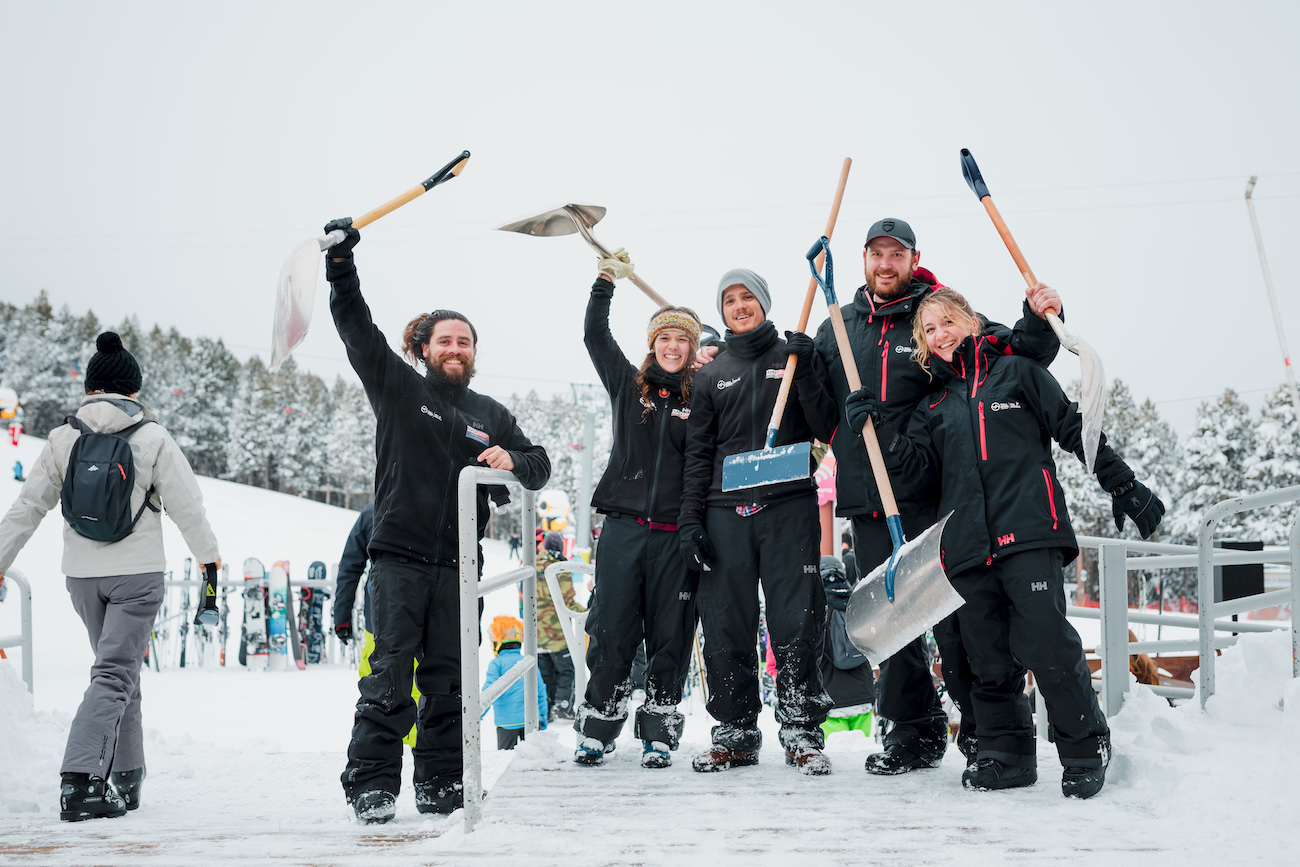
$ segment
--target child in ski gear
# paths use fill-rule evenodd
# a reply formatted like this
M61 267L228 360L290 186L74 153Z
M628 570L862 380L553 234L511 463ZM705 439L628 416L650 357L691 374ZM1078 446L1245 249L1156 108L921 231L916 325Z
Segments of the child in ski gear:
M919 302L914 327L915 359L944 386L919 406L904 433L887 420L881 426L881 443L892 474L938 485L939 514L952 513L942 540L942 562L953 585L967 603L956 613L975 682L971 689L978 743L976 759L963 774L963 786L980 789L1012 788L1036 782L1035 737L1024 692L1025 668L1033 670L1050 714L1055 743L1064 768L1063 794L1086 799L1101 790L1110 753L1109 729L1097 701L1079 637L1066 618L1062 567L1075 559L1078 549L1050 448L1049 437L1083 460L1081 416L1049 372L1038 364L1010 354L1000 337L983 333L980 320L960 293L944 288ZM1145 538L1157 527L1165 508L1105 442L1104 434L1093 467L1099 481L1116 501L1117 525L1130 516ZM863 412L874 410L872 393L854 392Z
M884 218L871 226L864 243L864 284L841 310L861 382L878 386L883 416L903 425L934 385L912 357L910 339L917 303L941 285L930 271L919 265L920 253L912 227L902 219ZM947 719L928 664L923 638L918 639L879 665L877 714L893 722L883 740L885 751L868 756L865 769L871 774L892 775L938 766L947 748ZM857 576L866 576L889 559L894 547L861 434L862 425L852 426L843 408L848 391L848 382L830 320L820 326L812 341L829 374L823 385L833 392L839 422L831 446L837 458L838 494L836 513L851 520ZM1043 316L1047 308L1061 309L1058 295L1042 283L1028 291L1022 317L1012 329L989 321L984 330L996 334L1017 353L1050 365L1060 345ZM944 678L950 695L963 710L963 721L971 721L968 680L962 678L964 656L954 618L947 618L933 628L944 660ZM933 490L913 479L899 478L893 487L907 538L914 538L936 522L936 498ZM791 337L792 349L808 338L802 334Z
M477 466L512 472L530 490L540 490L550 475L550 464L544 449L531 443L502 404L468 389L478 348L476 331L464 315L444 309L415 317L407 326L402 339L405 356L426 370L423 375L389 347L362 296L352 251L361 236L347 219L331 222L327 231L344 230L345 239L327 251L326 276L331 285L331 311L338 331L377 418L375 506L369 549L374 648L371 674L362 679L346 768L340 777L346 798L363 822L385 822L392 818L401 777L402 739L416 722L418 735L413 750L416 805L421 812L451 813L463 800L459 591L458 476L463 467ZM478 538L486 528L489 490L478 487ZM422 696L418 710L411 698L412 659L420 659L414 678Z
M564 538L558 531L544 533L539 541L536 565L536 603L538 639L538 668L545 682L550 704L548 718L570 720L575 718L574 689L575 675L574 664L548 584L544 578L545 570L553 563L563 561ZM575 593L570 572L560 572L557 576L565 605L573 611L586 611L585 607L575 601Z
M517 743L525 739L525 684L522 676L503 692L491 706L497 731L497 745L499 750L512 750ZM489 629L495 656L489 664L483 687L485 691L522 658L521 648L524 626L518 618L502 615L494 618ZM548 695L545 681L538 677L538 692L539 725L543 731L547 728Z
M832 699L832 707L821 727L827 736L836 731L861 731L867 738L871 737L873 708L876 697L876 687L871 663L848 639L844 614L852 588L848 582L844 567L838 557L824 554L820 560L820 570L827 601L825 638L822 647L820 666L823 686Z
M97 351L87 365L84 383L87 396L74 417L81 430L69 423L54 429L16 500L0 523L0 582L46 513L60 500L74 444L88 432L111 435L145 421L131 440L134 481L130 496L131 513L144 509L130 534L116 542L101 542L79 535L65 519L62 569L73 605L85 625L95 654L90 684L72 722L61 769L61 819L67 821L119 816L139 806L139 788L145 772L141 710L140 671L153 622L163 600L165 559L160 512L164 505L198 562L221 565L217 541L204 513L201 492L185 456L149 408L136 398L143 382L140 368L117 334L106 331L96 339ZM125 467L103 468L126 477Z
M718 288L718 308L728 328L725 351L697 372L686 438L678 537L684 559L699 576L698 608L704 632L709 714L719 722L712 730L712 749L693 758L693 769L704 772L757 763L762 737L756 721L761 710L757 657L760 583L766 600L766 616L779 671L777 717L787 761L806 774L830 773L821 725L832 702L821 685L817 659L825 621L825 596L819 574L820 528L815 484L809 478L729 492L722 489L723 463L728 456L762 447L790 350L767 318L770 297L765 280L750 270L736 269L723 275ZM835 408L821 387L804 388L827 374L815 353L799 364L775 445L832 438Z
M612 259L601 259L586 311L584 340L590 357L612 402L614 437L609 463L592 497L592 506L605 516L590 611L586 621L588 685L574 727L584 737L574 757L580 764L599 764L627 722L634 662L644 640L646 654L645 699L635 714L633 729L643 746L642 765L648 768L668 768L686 722L677 707L684 693L696 620L695 597L698 575L687 568L678 552L677 513L680 505L685 436L693 396L694 362L702 329L697 315L687 308L666 306L650 317L646 334L647 351L638 364L633 364L617 344L608 326L615 277L633 273L629 258L620 249Z
M23 472L23 467L21 461L15 461L13 468L13 479L20 482L26 481Z

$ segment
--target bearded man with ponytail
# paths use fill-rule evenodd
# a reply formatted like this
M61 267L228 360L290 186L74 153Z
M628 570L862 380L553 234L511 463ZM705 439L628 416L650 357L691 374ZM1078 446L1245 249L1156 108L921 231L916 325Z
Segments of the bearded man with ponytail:
M677 518L681 498L685 434L690 407L693 368L702 326L693 310L667 305L651 316L646 333L648 352L637 367L624 355L610 331L609 314L616 277L629 277L633 267L621 250L612 258L602 258L586 311L584 344L612 403L614 436L609 463L593 494L592 506L605 515L593 597L587 620L589 681L573 727L583 736L573 760L587 766L601 763L627 721L633 661L644 639L647 661L644 702L635 715L634 734L642 740L642 767L668 768L684 727L684 717L675 709L683 696L696 620L694 597L699 575L689 571L678 553Z
M362 677L347 765L341 779L346 798L362 822L386 822L394 816L401 775L403 737L417 725L413 775L417 809L423 813L450 813L463 805L457 507L457 478L462 467L477 465L513 472L529 490L540 490L550 477L550 462L543 448L531 443L504 406L467 388L474 371L478 335L465 315L441 309L412 319L403 333L403 348L410 364L390 348L362 296L352 250L361 237L348 219L332 221L325 230L344 229L346 238L327 252L326 276L331 285L330 312L377 418L374 523L369 545L371 598L375 641L370 676ZM485 531L488 491L478 488L479 539ZM412 657L421 660L413 676L424 699L418 711L412 697Z

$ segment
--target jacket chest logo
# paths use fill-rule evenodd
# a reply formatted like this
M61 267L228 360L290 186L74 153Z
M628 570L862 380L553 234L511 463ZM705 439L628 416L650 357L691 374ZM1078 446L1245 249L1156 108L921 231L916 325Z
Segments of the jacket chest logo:
M427 405L422 405L420 409L422 413L427 415L436 420L443 421L442 416L428 408Z
M765 374L765 379L783 379L785 374L785 368L775 368L773 369L768 369Z
M1023 408L1019 401L1015 401L999 402L995 401L990 404L991 411L996 412L1006 410L1018 410Z
M716 384L717 390L723 390L736 384L741 381L742 376L737 376L735 379L720 381Z
M910 354L913 350L911 344L897 344L894 350L897 353L908 353Z
M689 418L690 414L690 408L677 408L672 410L671 416L685 420Z
M489 442L489 436L486 431L479 430L471 425L467 425L465 436L481 443L486 446Z

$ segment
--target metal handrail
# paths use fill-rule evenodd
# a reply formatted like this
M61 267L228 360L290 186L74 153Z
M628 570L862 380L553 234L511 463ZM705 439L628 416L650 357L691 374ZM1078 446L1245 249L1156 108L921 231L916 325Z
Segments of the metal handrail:
M1101 641L1097 652L1102 660L1100 692L1108 715L1119 711L1128 689L1128 658L1131 653L1197 650L1199 658L1199 688L1152 687L1157 694L1185 698L1198 694L1203 708L1215 689L1215 651L1236 643L1236 635L1224 636L1218 633L1271 632L1288 627L1223 619L1239 613L1290 603L1294 615L1291 622L1293 677L1300 678L1300 634L1297 630L1296 613L1300 606L1300 517L1292 524L1288 547L1274 546L1258 551L1239 551L1213 548L1215 526L1227 515L1300 500L1300 485L1223 501L1208 508L1201 519L1197 546L1076 536L1081 547L1098 548L1099 609L1069 606L1068 615L1101 620ZM1193 567L1198 569L1198 613L1196 617L1128 610L1128 571ZM1223 602L1214 602L1214 566L1272 563L1290 564L1291 588ZM1198 638L1128 642L1129 622L1154 623L1198 629ZM1149 556L1128 556L1138 551Z
M20 631L17 635L0 636L0 649L18 647L22 650L22 676L29 693L34 694L34 679L32 630L32 605L30 583L21 570L11 568L4 576L5 583L11 582L19 589L20 601Z
M595 575L595 565L582 561L559 561L549 565L543 572L574 666L575 678L575 707L585 696L588 674L583 638L588 612L571 610L564 600L558 578L560 573L576 574Z
M539 730L536 601L536 547L527 544L524 566L484 580L480 580L477 502L477 487L486 484L523 485L511 472L469 466L462 469L458 477L458 504L461 660L461 678L464 828L469 833L482 817L482 765L480 723L485 707L499 692L478 689L480 629L478 601L483 595L510 584L522 583L524 626L521 658L493 687L507 680L501 692L522 675L525 687L525 735ZM523 492L522 527L536 527L535 493L525 488Z

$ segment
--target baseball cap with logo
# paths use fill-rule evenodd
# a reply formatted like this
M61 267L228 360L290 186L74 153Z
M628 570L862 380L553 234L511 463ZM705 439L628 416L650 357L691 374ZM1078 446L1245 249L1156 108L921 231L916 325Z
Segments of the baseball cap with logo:
M881 237L890 237L909 249L915 249L915 236L913 230L907 222L894 218L885 218L874 223L869 230L864 246L869 245L872 240Z

